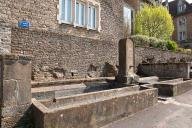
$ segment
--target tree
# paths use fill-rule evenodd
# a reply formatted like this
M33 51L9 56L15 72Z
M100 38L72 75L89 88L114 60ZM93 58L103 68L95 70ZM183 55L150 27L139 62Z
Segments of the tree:
M166 8L161 5L151 5L145 4L141 9L136 15L135 26L135 33L138 34L144 35L152 37L155 37L161 39L169 39L173 33L174 29L173 21L171 16Z

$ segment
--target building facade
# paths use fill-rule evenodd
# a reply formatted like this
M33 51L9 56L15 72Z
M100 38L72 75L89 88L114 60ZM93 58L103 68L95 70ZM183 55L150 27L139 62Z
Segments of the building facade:
M188 48L192 48L192 16L192 5L185 0L175 0L171 2L168 5L169 10L171 15L173 16L173 20L175 28L172 38L174 41L178 42L178 44L182 47Z
M12 0L4 0L0 2L0 32L5 36L0 36L1 40L1 47L6 48L12 53L29 55L33 56L33 72L32 79L39 80L54 78L68 78L76 76L84 77L91 76L105 76L105 64L116 65L118 56L118 41L128 35L130 35L133 29L134 12L140 8L141 0L65 0L18 0L13 2ZM18 27L18 23L20 23L24 21L31 24L29 28L24 28Z

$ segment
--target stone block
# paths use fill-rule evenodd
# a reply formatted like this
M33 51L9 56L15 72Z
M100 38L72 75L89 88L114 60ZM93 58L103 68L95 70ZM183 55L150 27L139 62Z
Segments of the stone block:
M3 80L3 87L2 85L3 90L2 95L3 93L2 100L2 106L13 106L17 105L19 93L19 84L17 80Z
M27 83L30 83L30 80L15 80L11 79L13 80L4 80L3 83L3 88L4 92L3 90L2 106L13 106L17 105L30 104L31 102L31 93L28 92L31 92L31 88L29 84Z
M16 60L12 59L8 60L10 59L6 60L8 59L4 60L4 64L3 67L4 69L3 74L3 78L4 80L15 79L19 80L22 79L26 78L28 79L30 78L31 80L31 62L26 60Z
M27 111L28 111L29 108L31 104L24 104L26 105L13 106L5 107L1 107L1 116L4 118L9 117L13 117L17 115L21 115Z
M31 128L33 127L32 123L31 118L29 115L29 113L25 115L23 115L23 114L10 117L2 118L1 119L1 128Z

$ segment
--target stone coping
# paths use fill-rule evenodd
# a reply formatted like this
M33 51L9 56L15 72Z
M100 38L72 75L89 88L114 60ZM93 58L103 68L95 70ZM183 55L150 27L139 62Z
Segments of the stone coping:
M31 61L32 60L32 56L19 54L1 54L0 56L0 60L24 60Z
M175 64L192 64L191 62L176 62L174 63L142 63L142 65L161 65L164 64L162 65Z
M157 89L155 88L146 88L146 89L139 91L131 91L125 94L125 93L117 95L116 97L116 95L111 97L108 97L97 100L95 100L88 102L77 103L70 105L65 106L52 109L51 109L47 107L42 103L34 98L32 100L32 104L43 113L46 114L51 113L58 112L62 110L65 110L79 107L85 105L95 103L102 101L108 100L111 99L118 99L118 97L122 97L127 96L137 95L141 93L146 93L147 95L147 92L153 91L157 91ZM121 90L122 88L120 89L107 90L104 92L108 92L110 91L112 92L116 90ZM82 96L84 95L85 96L88 94L79 94ZM92 94L91 92L89 95ZM95 93L94 91L93 93ZM44 100L43 102L45 102Z
M115 80L115 77L102 77L98 78L87 78L77 79L73 79L59 80L55 81L39 82L33 82L31 83L32 87L32 88L43 87L55 86L62 85L73 84L77 84L87 82L96 82L107 81L111 81Z
M131 86L122 88L106 90L95 92L79 94L74 95L70 96L59 97L54 99L54 102L53 99L38 100L46 106L53 105L51 106L55 105L54 106L58 104L65 104L63 105L70 104L74 104L76 102L82 102L86 101L86 102L91 100L95 100L107 97L112 97L122 94L127 94L134 91L137 92L138 92L140 87L137 85L133 85Z

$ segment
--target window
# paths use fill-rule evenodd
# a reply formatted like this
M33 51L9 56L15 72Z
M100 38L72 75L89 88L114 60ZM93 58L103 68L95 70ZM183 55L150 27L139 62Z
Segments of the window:
M179 19L179 24L180 26L185 25L186 25L186 21L187 21L185 17L183 17Z
M80 27L84 27L88 29L96 30L100 31L100 5L99 3L94 1L95 0L88 1L90 0L60 0L59 5L59 14L58 18L60 25L61 23L65 23L69 24L74 25L74 27L78 26Z
M179 41L183 41L186 40L186 32L179 32Z
M132 10L130 8L126 7L124 7L123 11L124 9L124 27L126 30L125 31L127 35L130 35L132 31Z
M72 0L61 0L61 7L62 5L60 12L61 10L61 21L67 23L73 22L72 21Z
M178 5L178 12L180 13L184 11L185 11L186 7L186 4L182 4L182 3Z
M77 1L76 4L76 24L80 26L85 26L85 4L82 2Z
M89 16L88 21L88 27L91 29L96 29L96 7L95 7L91 5L89 5L89 10L88 8L89 11L88 12Z

